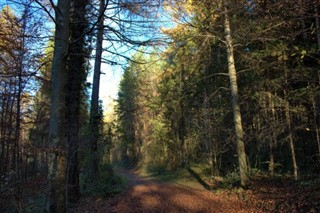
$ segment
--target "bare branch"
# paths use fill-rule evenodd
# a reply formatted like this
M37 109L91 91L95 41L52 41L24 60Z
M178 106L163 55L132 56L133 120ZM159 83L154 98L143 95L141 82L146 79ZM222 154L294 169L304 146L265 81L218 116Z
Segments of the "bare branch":
M93 32L93 31L99 22L104 16L104 12L105 12L109 4L109 0L107 0L104 8L102 13L100 13L97 20L96 20L91 28L85 32L77 39L73 41L72 41L70 45L71 45L77 42L78 41L84 36Z
M38 1L40 0L35 0L35 1L47 14L56 25L56 20L55 19L51 14L49 10L42 4ZM54 4L53 7L55 7Z

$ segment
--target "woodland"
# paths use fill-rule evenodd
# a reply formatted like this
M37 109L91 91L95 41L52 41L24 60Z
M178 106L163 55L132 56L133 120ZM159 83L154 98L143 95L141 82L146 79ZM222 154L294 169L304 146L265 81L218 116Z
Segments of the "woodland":
M184 211L207 212L320 212L320 0L55 0L0 0L0 212L179 212ZM173 209L172 204L165 204L165 196L161 198L163 205L156 209L138 209L133 191L125 187L136 187L139 183L145 186L152 185L152 193L161 193L161 183L147 181L135 175L137 171L162 181L170 176L171 180L187 173L205 188L203 194L191 202L210 203L212 199L223 203L214 211L205 207L201 210L181 208ZM103 70L105 64L122 74L117 97L109 107L114 106L112 115L105 116L103 99L98 95L104 87L100 77L111 70ZM184 192L181 188L163 185L163 193ZM92 211L98 200L108 203L103 209ZM126 209L121 207L124 201L134 203ZM232 200L234 195L237 202L228 206L227 200ZM114 203L120 204L119 210L113 208ZM86 207L82 205L86 202L92 203Z

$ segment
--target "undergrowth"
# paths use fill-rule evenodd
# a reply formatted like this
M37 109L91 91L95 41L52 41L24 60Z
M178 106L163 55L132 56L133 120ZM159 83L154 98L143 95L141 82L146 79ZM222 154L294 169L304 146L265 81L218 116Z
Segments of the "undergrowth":
M206 164L190 164L190 165L172 170L167 170L161 167L157 168L153 168L151 169L147 167L140 166L139 170L141 175L151 177L161 181L175 183L198 189L203 189L219 191L222 190L228 190L235 189L240 187L240 175L237 169L223 176L212 176L210 167Z
M125 180L121 177L114 173L112 166L108 164L103 164L105 165L101 165L99 169L99 173L95 180L94 184L90 184L92 185L83 189L83 193L85 194L102 197L102 198L112 196L121 192L122 192L125 186Z

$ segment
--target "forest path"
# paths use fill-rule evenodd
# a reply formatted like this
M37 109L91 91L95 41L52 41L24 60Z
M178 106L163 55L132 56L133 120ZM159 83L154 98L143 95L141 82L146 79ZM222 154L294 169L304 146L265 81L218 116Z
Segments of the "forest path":
M218 195L206 190L198 190L174 184L159 181L138 175L135 171L131 170L118 169L117 173L127 179L128 183L126 189L121 193L110 199L99 201L99 205L96 200L94 205L88 206L80 212L100 212L129 213L150 213L161 212L165 213L178 212L227 212L260 212L247 205L236 196L232 195Z

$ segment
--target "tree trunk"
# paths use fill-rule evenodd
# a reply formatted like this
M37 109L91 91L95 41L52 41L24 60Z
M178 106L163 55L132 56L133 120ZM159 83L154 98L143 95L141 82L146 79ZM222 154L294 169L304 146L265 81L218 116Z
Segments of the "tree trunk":
M67 181L66 196L67 205L77 202L80 197L79 174L78 162L79 132L81 96L83 88L82 86L86 79L85 60L86 62L85 39L84 35L87 27L86 17L85 19L86 11L87 1L72 0L71 9L72 12L70 18L71 22L70 25L70 37L71 43L69 51L69 57L68 64L66 90L67 88L66 99L66 141L67 146L66 149L68 158L66 175Z
M3 154L3 158L4 166L2 163L3 167L3 174L5 174L9 169L9 159L8 161L9 155L9 135L10 137L9 133L8 133L11 128L10 127L8 131L8 125L12 120L11 121L12 114L9 114L10 113L9 108L10 110L10 100L11 98L9 94L8 95L6 99L6 102L4 110L4 119L6 123L5 123L3 131L3 141L4 147ZM7 86L5 86L5 93L6 92ZM9 119L8 116L10 115L10 120L7 119Z
M317 37L318 51L320 51L320 25L319 10L318 6L319 8L319 2L320 4L319 0L315 0L315 4L316 3L314 7L315 11L315 15L316 27Z
M271 129L271 137L269 141L269 158L270 156L269 163L269 174L270 176L274 176L275 162L275 158L274 153L276 142L276 135L275 130L276 132L275 124L276 120L275 115L275 109L272 94L271 92L268 92L269 106L269 110L271 113L271 123L270 121Z
M224 3L224 15L225 41L227 49L228 65L228 73L230 81L231 94L232 98L232 104L234 119L236 135L236 139L238 156L240 175L241 186L245 186L249 183L248 173L248 169L243 135L244 135L242 125L240 107L238 101L238 92L237 77L234 58L234 53L229 19L227 6Z
M306 19L305 14L305 7L306 9L305 1L303 0L299 0L298 5L299 3L299 7L302 9L299 10L299 14L301 19L301 25L303 37L303 39L307 39L306 25L305 22Z
M318 99L317 95L314 95L312 98L313 112L314 120L313 118L314 122L314 126L316 135L316 138L318 147L318 151L319 163L320 161L320 129L318 124L320 119L319 118L319 101L316 99Z
M211 176L214 176L214 166L212 151L211 134L211 129L209 117L209 109L208 105L209 99L208 101L207 92L205 88L204 95L204 107L203 105L204 111L204 118L205 128L204 133L205 131L205 142L207 150L209 157L208 155L208 160L211 170Z
M184 94L185 86L185 79L184 81L185 75L185 69L183 63L180 71L179 94L180 94L179 101L179 108L178 129L178 133L177 137L179 142L180 148L179 153L180 157L179 162L180 165L184 165L185 164L187 159L186 160L185 152L186 154L185 139L186 132L185 121L185 109L184 98L185 92Z
M1 148L0 163L2 166L0 168L0 175L3 175L5 171L4 169L5 165L5 154L4 156L5 150L5 123L4 125L5 117L5 108L6 104L5 103L7 99L6 99L4 95L6 94L6 86L4 86L4 91L2 99L1 108L2 109L1 112L0 137Z
M93 83L92 90L91 98L90 121L90 147L91 153L88 171L88 183L92 182L96 178L98 170L97 144L99 135L99 91L100 83L101 67L101 63L103 48L104 18L103 14L105 9L105 0L100 0L99 13L99 18L97 26L97 34L96 49L94 69Z
M14 149L13 148L11 142L12 144L12 136L14 128L13 125L14 121L13 117L14 113L14 108L15 100L13 96L14 95L9 95L10 99L9 97L10 102L8 102L7 109L7 113L5 113L9 116L7 124L7 129L8 127L6 141L7 141L6 154L6 172L7 172L14 169L12 163L11 161L10 163L10 150ZM16 94L16 87L14 87L14 90L13 94ZM10 81L9 85L12 85L13 83L14 82ZM10 107L9 105L10 103ZM13 159L13 156L12 157Z
M54 52L51 77L51 96L49 138L50 153L49 156L49 172L48 176L49 182L49 199L46 207L48 212L66 212L65 181L65 172L66 166L64 148L65 150L65 89L66 77L67 61L69 42L68 44L69 34L69 22L70 6L71 0L59 0L56 9L55 7L56 27L54 45Z
M212 135L210 117L209 118L210 113L209 100L206 89L204 92L204 115L205 131L204 129L205 137L205 141L208 154L208 160L211 170L211 176L217 176L219 175L219 171L217 159L217 147L214 148L213 145ZM219 135L218 128L220 127L216 127L217 135Z
M292 128L291 123L291 116L289 103L288 96L288 91L287 87L288 83L288 72L285 67L285 81L286 87L284 91L285 99L285 113L287 126L289 133L288 138L289 142L289 146L291 154L292 160L293 169L294 177L295 180L298 180L298 168L296 159L294 143L293 138Z
M21 198L21 184L19 184L21 180L20 174L21 174L19 162L20 162L20 151L19 153L20 147L20 138L21 118L21 104L22 84L22 65L23 59L22 53L19 57L19 63L17 80L17 84L16 105L16 112L15 125L14 140L13 157L12 155L13 167L13 171L15 171L15 183L16 197L15 195L16 202L20 202Z

